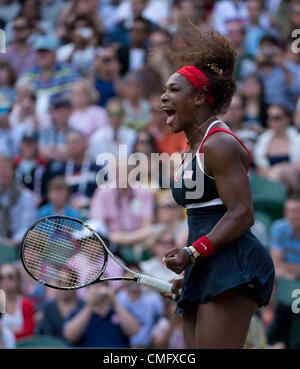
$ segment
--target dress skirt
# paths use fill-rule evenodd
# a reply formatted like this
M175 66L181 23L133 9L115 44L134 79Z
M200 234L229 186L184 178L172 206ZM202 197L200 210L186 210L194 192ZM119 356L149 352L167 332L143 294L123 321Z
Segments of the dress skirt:
M199 258L185 270L183 286L181 295L177 305L176 313L182 313L200 303L204 303L228 290L235 290L247 296L257 302L258 306L260 307L268 304L272 293L275 273L273 262L268 252L253 234L250 229L233 242L215 253L203 259ZM187 244L190 245L202 236L207 235L225 213L227 209L222 205L190 209L187 210L188 217L189 235Z

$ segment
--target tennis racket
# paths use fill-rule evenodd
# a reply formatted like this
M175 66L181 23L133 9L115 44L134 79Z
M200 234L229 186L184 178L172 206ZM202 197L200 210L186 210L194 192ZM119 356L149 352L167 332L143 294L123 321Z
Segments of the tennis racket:
M21 260L26 271L37 281L46 286L58 289L69 290L77 289L88 286L92 284L115 280L122 280L133 281L158 291L167 293L171 292L171 284L165 281L134 272L117 259L105 244L100 235L83 222L74 218L63 216L49 216L41 219L31 226L24 235L21 247ZM101 278L106 270L108 255L126 271L132 275L132 277Z

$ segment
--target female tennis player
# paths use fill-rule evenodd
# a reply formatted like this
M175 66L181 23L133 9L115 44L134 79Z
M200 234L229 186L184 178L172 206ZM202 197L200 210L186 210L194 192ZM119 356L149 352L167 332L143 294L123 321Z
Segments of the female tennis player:
M186 151L181 164L176 173L172 188L174 199L181 205L187 208L189 232L188 246L183 249L171 249L165 255L166 267L179 274L184 271L184 277L174 280L172 290L175 295L179 295L178 289L182 288L176 312L183 313L183 329L187 348L242 348L246 338L251 318L258 308L268 304L272 292L274 279L274 266L271 258L262 245L251 232L250 228L254 221L252 199L248 176L250 161L250 153L237 136L232 133L227 125L215 116L219 113L224 112L228 106L235 90L235 82L233 76L235 54L228 40L213 30L203 31L190 26L180 30L180 46L173 54L180 67L167 81L165 90L161 98L161 107L167 114L167 123L173 133L184 131L187 139ZM203 182L203 194L196 198L191 198L191 179L197 186L198 180ZM192 160L185 164L188 152L192 154Z

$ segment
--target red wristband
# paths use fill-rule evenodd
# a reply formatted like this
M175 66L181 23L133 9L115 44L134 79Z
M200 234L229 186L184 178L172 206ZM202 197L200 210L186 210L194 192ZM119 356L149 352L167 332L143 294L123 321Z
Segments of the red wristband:
M200 238L192 244L200 255L203 258L207 257L215 253L215 249L208 237L204 236L203 236Z

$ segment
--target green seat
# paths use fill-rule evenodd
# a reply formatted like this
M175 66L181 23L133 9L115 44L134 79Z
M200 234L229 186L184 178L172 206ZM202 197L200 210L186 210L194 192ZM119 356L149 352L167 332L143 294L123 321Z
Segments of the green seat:
M19 348L33 348L31 347L39 348L37 347L44 348L66 348L70 347L66 342L61 339L54 337L42 335L38 335L30 337L29 337L18 341L16 347Z
M11 263L17 260L18 260L18 254L16 249L0 244L0 266L7 263Z
M278 279L277 281L276 296L276 300L281 303L285 305L292 306L292 304L295 300L295 297L292 297L292 292L297 289L300 290L300 280L292 280Z
M262 211L255 211L254 218L255 216L255 220L257 220L262 223L265 227L268 233L269 234L270 234L270 230L272 223L272 219L270 215L269 214Z
M273 221L279 219L283 217L283 209L287 196L287 192L285 187L282 183L273 181L259 177L255 176L250 178L250 182L253 200L254 206L255 211L261 211L266 213L270 216Z

